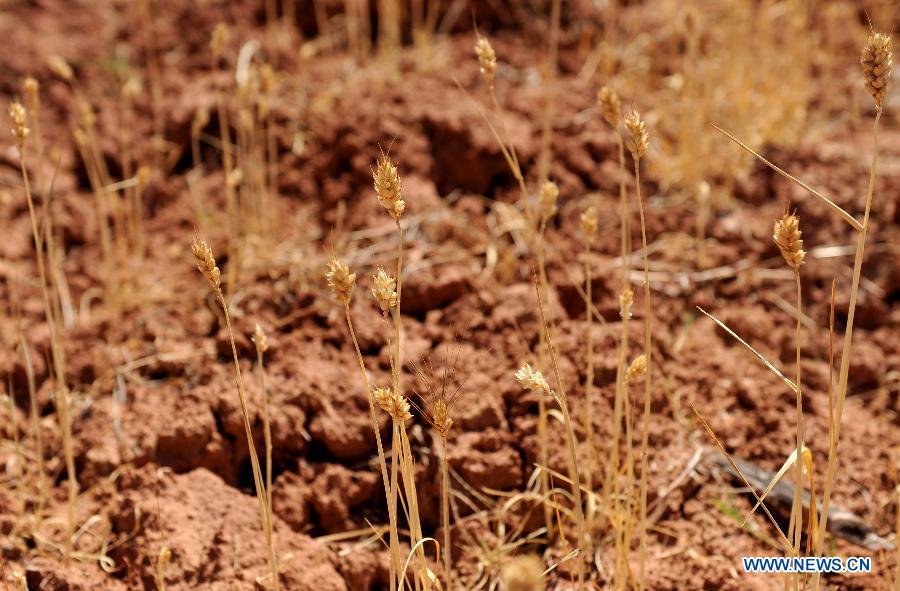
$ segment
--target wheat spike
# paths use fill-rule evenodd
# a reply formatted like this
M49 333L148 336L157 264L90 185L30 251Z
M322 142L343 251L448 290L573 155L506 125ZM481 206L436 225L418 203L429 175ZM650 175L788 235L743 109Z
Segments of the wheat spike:
M27 123L27 111L23 105L16 100L9 106L9 114L13 124L11 131L15 138L17 147L21 154L26 139L30 133Z
M390 402L392 391L389 387L374 387L372 390L373 399L375 400L379 407L389 413Z
M620 295L620 317L624 320L629 319L633 316L631 310L634 300L634 291L630 286L626 286Z
M871 33L863 49L861 61L863 68L866 89L873 96L876 106L881 109L884 101L893 66L892 39L889 34Z
M377 163L376 168L373 172L374 188L379 202L395 220L399 220L405 209L405 202L401 196L401 180L396 165L391 162L386 155L382 154Z
M23 79L23 91L26 98L26 102L30 105L36 104L40 86L37 80L30 76Z
M146 188L150 181L151 175L151 170L149 166L145 165L141 165L137 170L136 175L138 187L142 188Z
M640 113L634 110L631 113L625 116L625 126L629 134L628 141L628 147L634 159L638 160L645 154L649 141L649 135L646 130L645 122L641 118Z
M269 347L265 333L259 324L257 322L252 339L256 348L259 353L265 353Z
M450 414L450 409L447 401L441 398L435 401L432 407L432 414L431 421L435 429L442 437L446 437L450 430L453 424L453 420Z
M806 252L802 249L803 245L803 241L801 237L802 233L799 227L799 218L794 214L785 213L779 220L776 220L774 228L774 240L780 250L782 255L789 266L796 271L799 271L800 266L803 265Z
M55 74L67 82L72 82L74 78L74 74L72 69L65 59L57 55L49 56L46 61L48 68Z
M140 79L136 76L129 76L127 80L122 84L121 93L122 97L132 100L140 96L143 91Z
M213 58L217 60L221 55L230 38L230 31L225 23L220 22L215 27L213 31L210 43L210 47L212 52Z
M372 290L372 294L378 303L383 313L386 314L397 306L398 300L398 295L396 289L396 281L380 266L373 278L374 286Z
M388 387L378 387L372 389L372 395L377 404L394 419L400 421L409 420L412 416L410 412L410 404L406 397L396 392Z
M583 233L588 240L592 240L595 236L597 232L598 224L597 210L595 206L590 206L581 214L580 219L581 229Z
M555 182L547 180L542 184L539 196L539 201L542 219L546 223L557 211L557 206L559 190Z
M495 51L487 38L479 35L474 46L479 62L481 72L485 79L489 83L493 83L494 78L497 66L497 60Z
M515 372L515 377L522 387L536 393L540 393L548 396L552 396L553 392L540 370L535 370L526 362L520 369Z
M597 103L601 110L602 116L607 123L615 129L621 116L621 106L619 98L616 91L604 85L597 93Z
M220 292L220 270L217 266L211 248L201 239L195 238L191 245L192 251L197 263L198 268L216 292Z
M646 373L648 366L646 354L641 354L632 361L627 370L625 379L626 383L631 383L641 378Z
M334 257L328 264L328 270L326 274L328 285L337 300L346 305L349 304L357 274L351 274L349 268L344 262Z

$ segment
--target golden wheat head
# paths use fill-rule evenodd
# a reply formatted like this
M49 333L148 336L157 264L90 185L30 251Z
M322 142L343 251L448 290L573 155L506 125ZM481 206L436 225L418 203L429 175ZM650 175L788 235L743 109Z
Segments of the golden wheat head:
M326 273L326 278L329 287L337 300L346 305L349 304L357 274L351 274L348 266L340 260L336 258L332 258L328 265L328 270Z
M26 139L30 133L27 123L27 111L23 105L16 100L9 106L9 115L13 125L11 131L15 139L17 147L21 153Z
M392 418L398 421L404 421L410 419L412 416L410 412L410 404L406 397L396 392L392 389L388 387L378 387L372 389L372 394L375 401L381 409L388 413Z
M373 286L372 293L383 313L386 314L397 306L398 302L398 295L396 289L396 281L380 266L373 278L374 288Z
M631 113L625 116L625 126L628 133L628 147L634 159L639 160L645 153L647 149L649 141L649 134L647 133L645 123L638 112L634 110Z
M386 155L382 154L378 161L373 174L374 188L379 202L395 220L399 220L405 209L405 202L401 196L401 179L396 166Z
M595 236L597 232L598 224L597 208L594 206L588 206L581 215L580 218L581 229L584 235L587 240L592 240Z
M559 190L555 182L549 180L544 182L541 188L539 196L539 201L542 218L545 222L551 218L557 211L557 206Z
M803 248L802 232L799 228L799 218L794 214L785 213L780 219L776 220L774 228L774 240L785 260L792 269L799 271L800 266L804 263L805 255Z
M225 23L221 22L214 27L210 43L210 46L214 59L218 59L222 54L224 48L230 40L230 32L228 27Z
M631 309L634 301L634 291L630 286L626 286L620 295L620 317L624 320L630 319L632 315Z
M878 108L882 108L893 66L892 39L889 34L871 33L863 49L861 61L863 68L866 89L873 97Z
M216 292L220 292L220 270L217 266L211 249L206 242L198 238L194 238L191 246L198 268Z
M548 383L540 370L535 370L526 362L522 367L515 372L515 377L522 387L533 392L549 396L553 396L554 394Z
M494 78L497 66L497 60L495 51L487 38L479 35L474 46L476 54L478 58L481 72L485 79L489 83L493 83Z
M257 322L252 339L256 348L259 353L265 353L269 347L266 335L261 327Z
M646 354L641 354L632 361L627 370L625 380L627 383L631 383L643 377L647 370L648 366Z
M48 56L46 63L51 72L67 82L71 83L74 79L74 73L71 67L65 59L57 55Z
M621 116L621 106L619 98L616 91L604 85L597 93L597 103L601 110L602 116L607 123L615 129Z

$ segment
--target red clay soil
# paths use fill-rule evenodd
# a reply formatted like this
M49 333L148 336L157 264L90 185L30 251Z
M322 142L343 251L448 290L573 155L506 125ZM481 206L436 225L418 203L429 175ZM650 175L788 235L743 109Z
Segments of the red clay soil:
M213 26L224 19L233 29L225 63L232 72L241 43L265 36L263 2L208 3L154 0L152 35L130 2L41 1L9 3L0 16L0 31L6 42L0 81L4 102L21 95L21 78L31 74L41 83L43 163L29 153L40 213L49 199L46 188L58 162L52 202L74 314L64 336L79 486L77 558L61 559L67 491L48 368L49 340L34 262L30 224L11 135L0 143L0 303L0 377L16 402L0 457L0 566L10 589L13 571L25 572L29 590L155 589L154 570L163 546L172 553L163 578L167 589L251 589L265 572L266 555L223 317L193 262L188 244L197 231L211 244L227 276L223 178L216 147L203 143L204 174L192 175L190 128L198 109L215 107L215 86L229 80L209 73L208 44ZM487 98L472 51L469 7L452 33L436 40L427 60L405 50L394 73L378 65L359 67L341 50L326 47L310 58L297 50L317 32L307 2L301 18L267 46L269 60L286 76L274 107L280 176L270 232L249 246L232 293L235 328L257 444L262 442L262 406L251 336L256 322L270 335L265 367L272 416L275 527L283 589L330 591L387 589L387 553L377 544L362 545L370 525L388 522L367 401L341 311L324 284L324 262L336 250L360 276L352 308L361 348L376 384L387 383L390 371L380 314L368 295L371 274L394 257L394 225L373 197L370 169L382 146L388 148L403 177L407 247L403 286L404 360L429 357L439 370L448 351L459 351L458 377L469 376L455 409L448 454L457 489L470 498L455 529L454 568L466 589L484 573L496 578L499 558L465 544L464 529L489 546L496 542L496 523L482 516L499 497L526 489L537 458L537 399L521 390L512 373L538 349L538 322L529 255L504 237L498 204L515 202L516 184L477 109ZM824 481L828 417L828 317L832 279L837 279L837 358L849 294L852 248L814 251L818 247L851 245L853 231L830 211L764 166L754 166L708 223L707 268L726 272L697 274L688 246L695 224L694 201L669 197L651 171L644 180L648 237L653 249L653 393L649 437L649 500L655 516L648 545L648 589L776 589L782 578L742 573L740 556L774 554L774 527L758 515L744 531L739 522L751 505L730 479L701 466L672 491L668 487L709 439L690 411L699 408L732 453L775 471L795 444L794 397L770 371L695 308L710 310L777 364L790 370L794 354L794 284L771 238L773 222L790 202L800 215L810 262L803 267L803 369L806 440L814 455L817 487ZM584 253L577 220L589 193L601 204L600 232L592 253L593 298L604 323L593 323L596 354L594 432L604 451L610 436L618 335L618 168L614 135L591 108L600 80L580 80L578 38L564 27L594 10L585 1L565 8L550 175L560 186L560 215L548 230L549 309L565 384L583 443L585 316L582 296ZM880 170L861 288L834 500L890 539L895 523L893 452L900 443L896 379L900 368L900 149L894 92L883 122ZM114 177L119 179L122 130L131 131L138 161L150 161L153 114L144 96L132 121L124 124L116 75L129 64L144 68L148 41L162 61L163 94L156 106L172 160L153 171L144 198L146 257L122 262L119 305L104 302L98 223L86 171L71 135L77 119L75 92L46 67L47 56L60 55L70 63L97 116L96 136ZM475 15L507 65L499 84L510 134L530 181L536 174L544 106L537 75L543 31L528 9L497 1ZM768 154L851 212L863 211L871 144L871 108L814 126L796 148ZM37 496L13 440L29 442L27 373L17 346L16 306L30 347L41 408L48 481L43 491L51 518L33 522ZM436 444L427 423L417 416L410 425L425 535L438 535ZM872 575L826 578L834 589L883 589L893 580L896 555L828 541L838 555L873 555ZM612 542L598 531L596 588L611 582ZM818 87L811 109L863 91L851 74L844 90ZM564 432L553 427L551 467L566 473ZM653 6L630 7L630 17L654 25ZM547 589L570 589L563 567L549 576ZM630 91L624 101L652 114L655 104ZM636 282L635 321L643 320L644 300ZM630 358L641 351L640 329L633 329ZM856 73L855 53L834 67ZM215 116L203 131L211 139L219 135ZM560 546L547 549L548 560L564 554ZM343 3L320 2L335 14Z

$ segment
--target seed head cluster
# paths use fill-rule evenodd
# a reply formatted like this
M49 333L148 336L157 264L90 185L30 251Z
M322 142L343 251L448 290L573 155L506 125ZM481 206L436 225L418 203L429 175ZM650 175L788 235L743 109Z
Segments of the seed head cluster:
M391 162L384 154L378 160L376 168L373 172L374 188L379 202L389 213L395 220L399 220L405 209L406 203L401 197L401 180L396 165Z
M627 370L625 379L627 383L631 383L643 377L648 369L648 362L645 354L641 354L632 361Z
M432 404L431 413L432 413L431 420L432 425L441 437L446 437L452 427L453 423L450 413L450 408L447 402L444 398L439 398Z
M799 218L794 214L785 213L780 219L776 220L774 228L774 240L785 260L791 268L797 271L804 262L806 252L803 249L803 241L801 237L802 233L799 227Z
M11 131L15 138L17 147L20 154L24 145L26 139L30 133L27 123L27 112L24 106L20 103L16 101L11 104L9 108L9 114L13 125Z
M480 36L476 39L475 47L475 51L479 60L480 70L485 79L489 83L493 83L497 66L497 60L495 51L487 38Z
M374 286L372 290L372 294L379 305L383 313L385 314L397 307L398 301L398 295L396 289L396 281L381 266L373 278Z
M23 84L23 91L26 97L26 101L29 105L29 107L33 107L37 103L39 91L39 82L34 78L30 76L24 79Z
M615 129L621 116L621 106L619 98L615 90L605 86L598 91L597 98L597 103L601 110L602 116L607 123Z
M555 182L550 181L545 181L540 189L539 200L542 218L544 222L550 219L557 211L557 206L559 190Z
M269 347L265 333L259 324L257 323L255 327L254 333L252 339L258 352L261 353L265 353Z
M649 141L649 135L646 130L645 122L641 118L640 114L636 111L632 111L631 113L625 116L625 126L628 133L628 147L634 159L638 160L645 154Z
M866 89L873 97L878 108L882 108L893 66L892 39L889 34L873 33L869 37L863 49L861 61L863 68Z
M53 55L47 58L47 67L56 75L67 82L72 82L74 79L74 74L72 68L65 59L57 55Z
M540 370L535 370L526 362L520 369L515 372L515 377L522 387L531 391L549 396L555 395Z
M586 239L590 240L594 238L597 232L598 224L597 210L595 206L590 206L580 215L580 222L582 231Z
M350 273L349 267L342 261L334 257L328 264L328 270L326 273L326 278L329 287L337 300L346 305L349 304L357 274Z
M210 46L214 60L220 58L225 47L228 43L230 39L230 31L225 23L218 23L213 30Z
M379 387L372 390L373 397L378 406L396 420L403 421L410 419L412 416L410 412L410 405L406 397L396 392L392 389L388 387Z
M620 317L624 320L629 319L633 316L631 310L634 300L634 290L630 287L626 286L620 295Z
M217 266L211 249L206 242L196 237L191 246L193 254L196 260L198 268L216 292L220 292L220 270Z

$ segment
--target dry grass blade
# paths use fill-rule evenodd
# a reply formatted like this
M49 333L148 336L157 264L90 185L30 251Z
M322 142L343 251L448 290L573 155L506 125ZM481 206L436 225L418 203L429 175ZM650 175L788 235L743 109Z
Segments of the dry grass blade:
M792 547L790 543L769 510L732 457L727 451L723 444L704 417L692 402L689 402L691 408L706 431L726 458L728 462L740 477L748 489L756 499L773 525L779 533L781 539L785 545L785 549L788 550Z
M741 523L741 527L744 527L759 507L775 486L793 465L796 461L798 451L794 449L780 468L773 477L769 484L760 496L757 502ZM809 457L811 453L808 449L804 447L802 452L804 465L810 465L811 461Z
M794 393L798 393L798 387L793 381L788 378L761 354L721 321L698 306L698 310L711 319L748 349L786 384Z
M752 149L736 137L713 123L713 127L731 140L743 149L780 174L822 201L840 216L857 231L861 231L863 226L856 218L829 199L802 181L798 179L768 160Z

